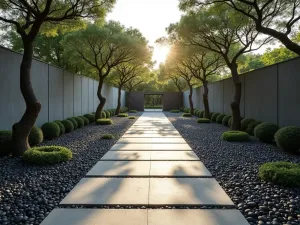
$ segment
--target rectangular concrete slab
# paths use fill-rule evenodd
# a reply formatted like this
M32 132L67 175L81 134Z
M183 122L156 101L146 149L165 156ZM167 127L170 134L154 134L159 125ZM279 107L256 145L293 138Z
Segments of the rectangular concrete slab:
M163 210L155 209L148 209L148 225L249 225L249 224L244 217L238 210L232 209L229 210L211 209L167 209Z
M215 179L211 178L150 178L150 182L149 203L151 205L216 205L220 206L225 205L234 205L230 198L228 196Z
M147 143L149 144L137 143L133 143L135 144L129 143L116 143L111 149L110 151L153 151L190 151L192 150L188 144L180 144L182 143L173 144L169 143L161 144Z
M117 143L119 144L122 143L186 143L186 142L183 138L179 137L177 138L120 138Z
M166 161L170 160L183 161L199 161L199 159L196 154L192 151L152 151L151 154L151 160L159 160Z
M54 209L48 216L40 225L120 225L118 224L127 225L147 225L147 210L139 209L78 209L64 209Z
M174 130L162 131L146 130L127 130L129 131L125 132L125 134L166 134L179 135L179 132Z
M128 160L132 161L137 160L150 160L151 158L151 151L109 151L100 159L103 160L109 161L116 160L120 160L120 161L124 160Z
M198 176L211 177L212 175L204 165L202 162L198 161L151 161L150 177L151 176L164 176L181 177Z
M102 177L103 176L112 176L116 177L121 176L149 176L150 166L150 161L99 161L87 174L86 176Z
M126 134L126 133L122 136L125 137L136 137L140 138L147 137L170 137L168 138L173 137L181 137L181 135L179 134L167 134L169 133L161 134L142 134L144 133L138 134Z
M144 205L148 203L149 183L149 178L83 178L72 190L60 203L62 205L133 205L131 204L140 205Z

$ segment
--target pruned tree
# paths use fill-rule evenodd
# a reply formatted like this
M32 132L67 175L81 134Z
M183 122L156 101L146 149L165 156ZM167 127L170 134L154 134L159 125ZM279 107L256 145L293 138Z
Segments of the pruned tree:
M300 55L300 45L293 38L298 28L300 19L300 0L181 0L180 5L181 9L185 10L190 9L195 9L195 7L217 3L217 4L221 3L225 4L253 21L257 31L270 36L278 40L290 50Z
M179 92L180 92L184 91L187 87L187 85L185 81L179 76L173 73L167 74L169 72L166 69L164 64L160 64L159 69L159 78L165 81L169 84L170 80L172 81L172 82L175 86Z
M112 70L112 69L121 64L125 63L129 63L136 59L144 51L144 41L139 38L132 37L132 29L126 31L125 27L116 22L110 21L102 27L95 25L88 25L86 29L74 32L66 36L62 43L65 47L65 54L73 56L75 60L78 59L83 61L98 74L99 82L97 93L100 103L97 108L96 113L96 119L101 118L101 113L106 102L106 98L102 94L103 85L105 80Z
M23 56L20 68L20 86L21 92L26 104L26 110L20 121L13 125L13 142L13 156L19 156L30 147L28 141L28 137L41 109L41 104L35 95L31 82L31 67L32 61L34 40L39 33L43 26L51 26L54 28L59 23L63 21L84 18L93 18L99 16L104 16L106 11L110 9L116 0L76 0L72 1L52 0L33 0L29 1L25 0L0 0L0 25L13 26L22 39L24 50Z

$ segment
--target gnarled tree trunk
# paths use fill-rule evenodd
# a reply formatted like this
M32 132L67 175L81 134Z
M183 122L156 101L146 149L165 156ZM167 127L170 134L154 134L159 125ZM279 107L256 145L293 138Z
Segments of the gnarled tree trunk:
M34 125L41 109L41 104L36 97L33 90L31 82L31 69L33 53L33 40L23 39L24 47L24 52L20 69L20 87L22 95L25 101L26 106L26 110L21 119L18 123L14 124L12 128L13 129L12 140L13 145L12 154L15 157L21 156L30 146L28 142L28 137L32 128Z
M240 130L241 128L241 118L240 107L241 95L242 87L241 82L239 78L237 67L237 64L235 63L233 64L232 64L230 68L234 85L234 99L232 103L231 102L232 115L233 119L231 127L232 130Z
M96 113L96 120L102 118L102 111L104 106L106 102L106 98L102 96L102 90L104 82L104 79L100 77L97 93L98 98L100 102L97 108Z
M122 86L119 86L118 91L118 99L116 111L116 115L118 115L120 113L121 103L121 94Z
M193 116L194 111L194 107L192 98L193 92L193 87L192 86L188 87L190 88L189 99L190 108L190 112Z
M205 81L203 83L204 90L203 95L204 112L204 117L206 118L210 118L209 114L210 114L209 104L208 97L209 90L208 87L208 83L209 82Z

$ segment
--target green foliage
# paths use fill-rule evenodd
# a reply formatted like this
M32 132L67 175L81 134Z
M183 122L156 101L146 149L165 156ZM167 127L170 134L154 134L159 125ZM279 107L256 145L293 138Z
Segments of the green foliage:
M115 137L113 135L109 134L104 134L103 136L102 134L102 139L114 139Z
M184 113L183 112L182 117L192 117L192 114L190 113Z
M121 107L120 109L120 113L124 113L128 112L128 108L126 107Z
M55 121L54 121L60 128L60 135L61 135L65 133L65 128L63 124L62 125L61 121L57 120Z
M205 112L204 111L200 111L199 118L204 118L204 114Z
M110 119L98 119L96 122L96 124L101 125L109 125L113 124L113 121Z
M180 110L180 112L184 112L184 107L182 107L178 110Z
M217 117L221 114L219 113L213 113L211 117L211 120L212 122L216 122Z
M84 120L80 117L73 117L75 121L76 119L77 125L78 123L78 128L80 128L84 127Z
M298 56L297 54L289 50L284 46L281 46L281 47L273 49L269 48L266 51L262 56L262 60L265 66L271 65L276 63L288 60L294 58Z
M250 118L244 118L241 122L241 129L242 131L246 131L247 127L248 129L249 124L255 121L254 119Z
M195 109L194 108L194 112L193 115L196 116L197 116L197 113L201 110Z
M162 106L146 106L143 108L148 109L162 109Z
M139 111L135 110L131 110L128 112L133 113L137 113Z
M298 127L293 126L290 126L279 129L275 134L275 141L278 147L283 150L287 152L295 153L299 152L300 148L300 128Z
M90 122L89 122L88 118L87 118L83 116L79 116L82 120L83 118L84 123L84 127L85 126L89 125Z
M227 131L223 133L221 137L223 140L233 142L238 142L247 141L249 140L249 136L246 132L240 131Z
M110 118L111 116L110 117L110 112L107 110L102 111L105 113L105 118Z
M185 108L184 107L183 112L188 113L190 113L190 108Z
M175 110L172 110L169 112L174 113L179 113L181 111L177 110L173 109Z
M101 118L105 118L104 119L106 118L106 113L103 111L101 111Z
M30 146L35 146L39 144L43 141L44 135L43 137L43 133L41 129L35 126L33 126L29 135L28 139Z
M282 162L272 162L266 163L261 165L259 169L259 177L263 180L267 182L271 182L275 184L281 185L289 187L300 187L300 165L293 163L280 161Z
M71 121L73 125L74 129L74 130L78 128L78 124L76 120L72 117L73 118L67 118L67 120Z
M264 62L262 60L262 56L258 54L250 54L252 53L245 55L241 56L239 61L238 64L239 72L242 73L243 73L254 70L261 68L265 66Z
M116 116L118 117L128 117L128 114L124 113L121 113Z
M197 120L197 123L210 123L211 122L210 119L205 118L201 118Z
M135 117L133 116L129 116L128 119L135 119Z
M85 114L84 117L86 117L89 121L90 124L94 122L95 122L95 114Z
M72 157L72 153L70 149L64 147L56 146L44 146L42 147L37 147L31 148L24 152L22 159L27 163L29 164L42 165L48 165L55 164L67 161L71 159Z
M229 125L229 121L232 117L233 116L229 116L227 115L223 117L222 122L223 125L228 127Z
M4 130L0 130L0 156L6 156L10 154L11 154L12 148L12 131Z
M249 134L249 135L254 136L254 130L256 126L262 123L263 122L258 121L254 121L250 123L245 131Z
M273 142L275 133L277 132L279 128L276 124L268 123L261 123L255 127L254 132L255 137L256 137L260 140L267 143L271 143Z
M45 139L50 139L50 140L55 138L59 136L60 134L60 129L59 125L58 125L54 122L48 122L44 124L43 124L41 128L43 132L43 136L44 134Z
M233 122L233 117L231 117L228 122L228 126L231 127Z
M64 125L65 129L65 132L68 133L72 132L74 130L74 126L72 122L69 120L63 120L60 122Z
M222 124L223 118L227 115L225 114L219 114L221 115L217 116L216 121L217 123Z

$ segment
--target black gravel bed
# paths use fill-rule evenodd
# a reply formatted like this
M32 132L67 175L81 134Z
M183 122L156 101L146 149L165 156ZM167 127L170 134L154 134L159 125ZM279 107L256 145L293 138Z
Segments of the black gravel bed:
M300 188L289 188L261 181L258 177L258 169L261 164L272 161L286 161L300 163L300 156L296 155L291 155L281 151L274 145L260 142L252 136L250 142L238 143L227 142L220 139L222 133L228 130L228 128L216 123L204 124L196 124L197 117L187 118L180 117L180 113L176 114L166 112L165 114L187 142L216 179L248 221L251 224L271 224L275 225L282 224L300 224Z
M49 166L34 166L23 163L21 159L4 157L6 158L0 158L0 225L38 225L51 212L68 193L86 174L117 141L129 128L136 120L132 120L125 118L113 117L113 125L104 126L92 124L81 129L78 129L71 133L65 134L60 137L50 141L45 141L40 145L57 145L67 147L71 149L73 153L73 159L65 163ZM101 139L103 134L113 134L116 138L109 140ZM130 115L139 116L139 113L130 113Z

